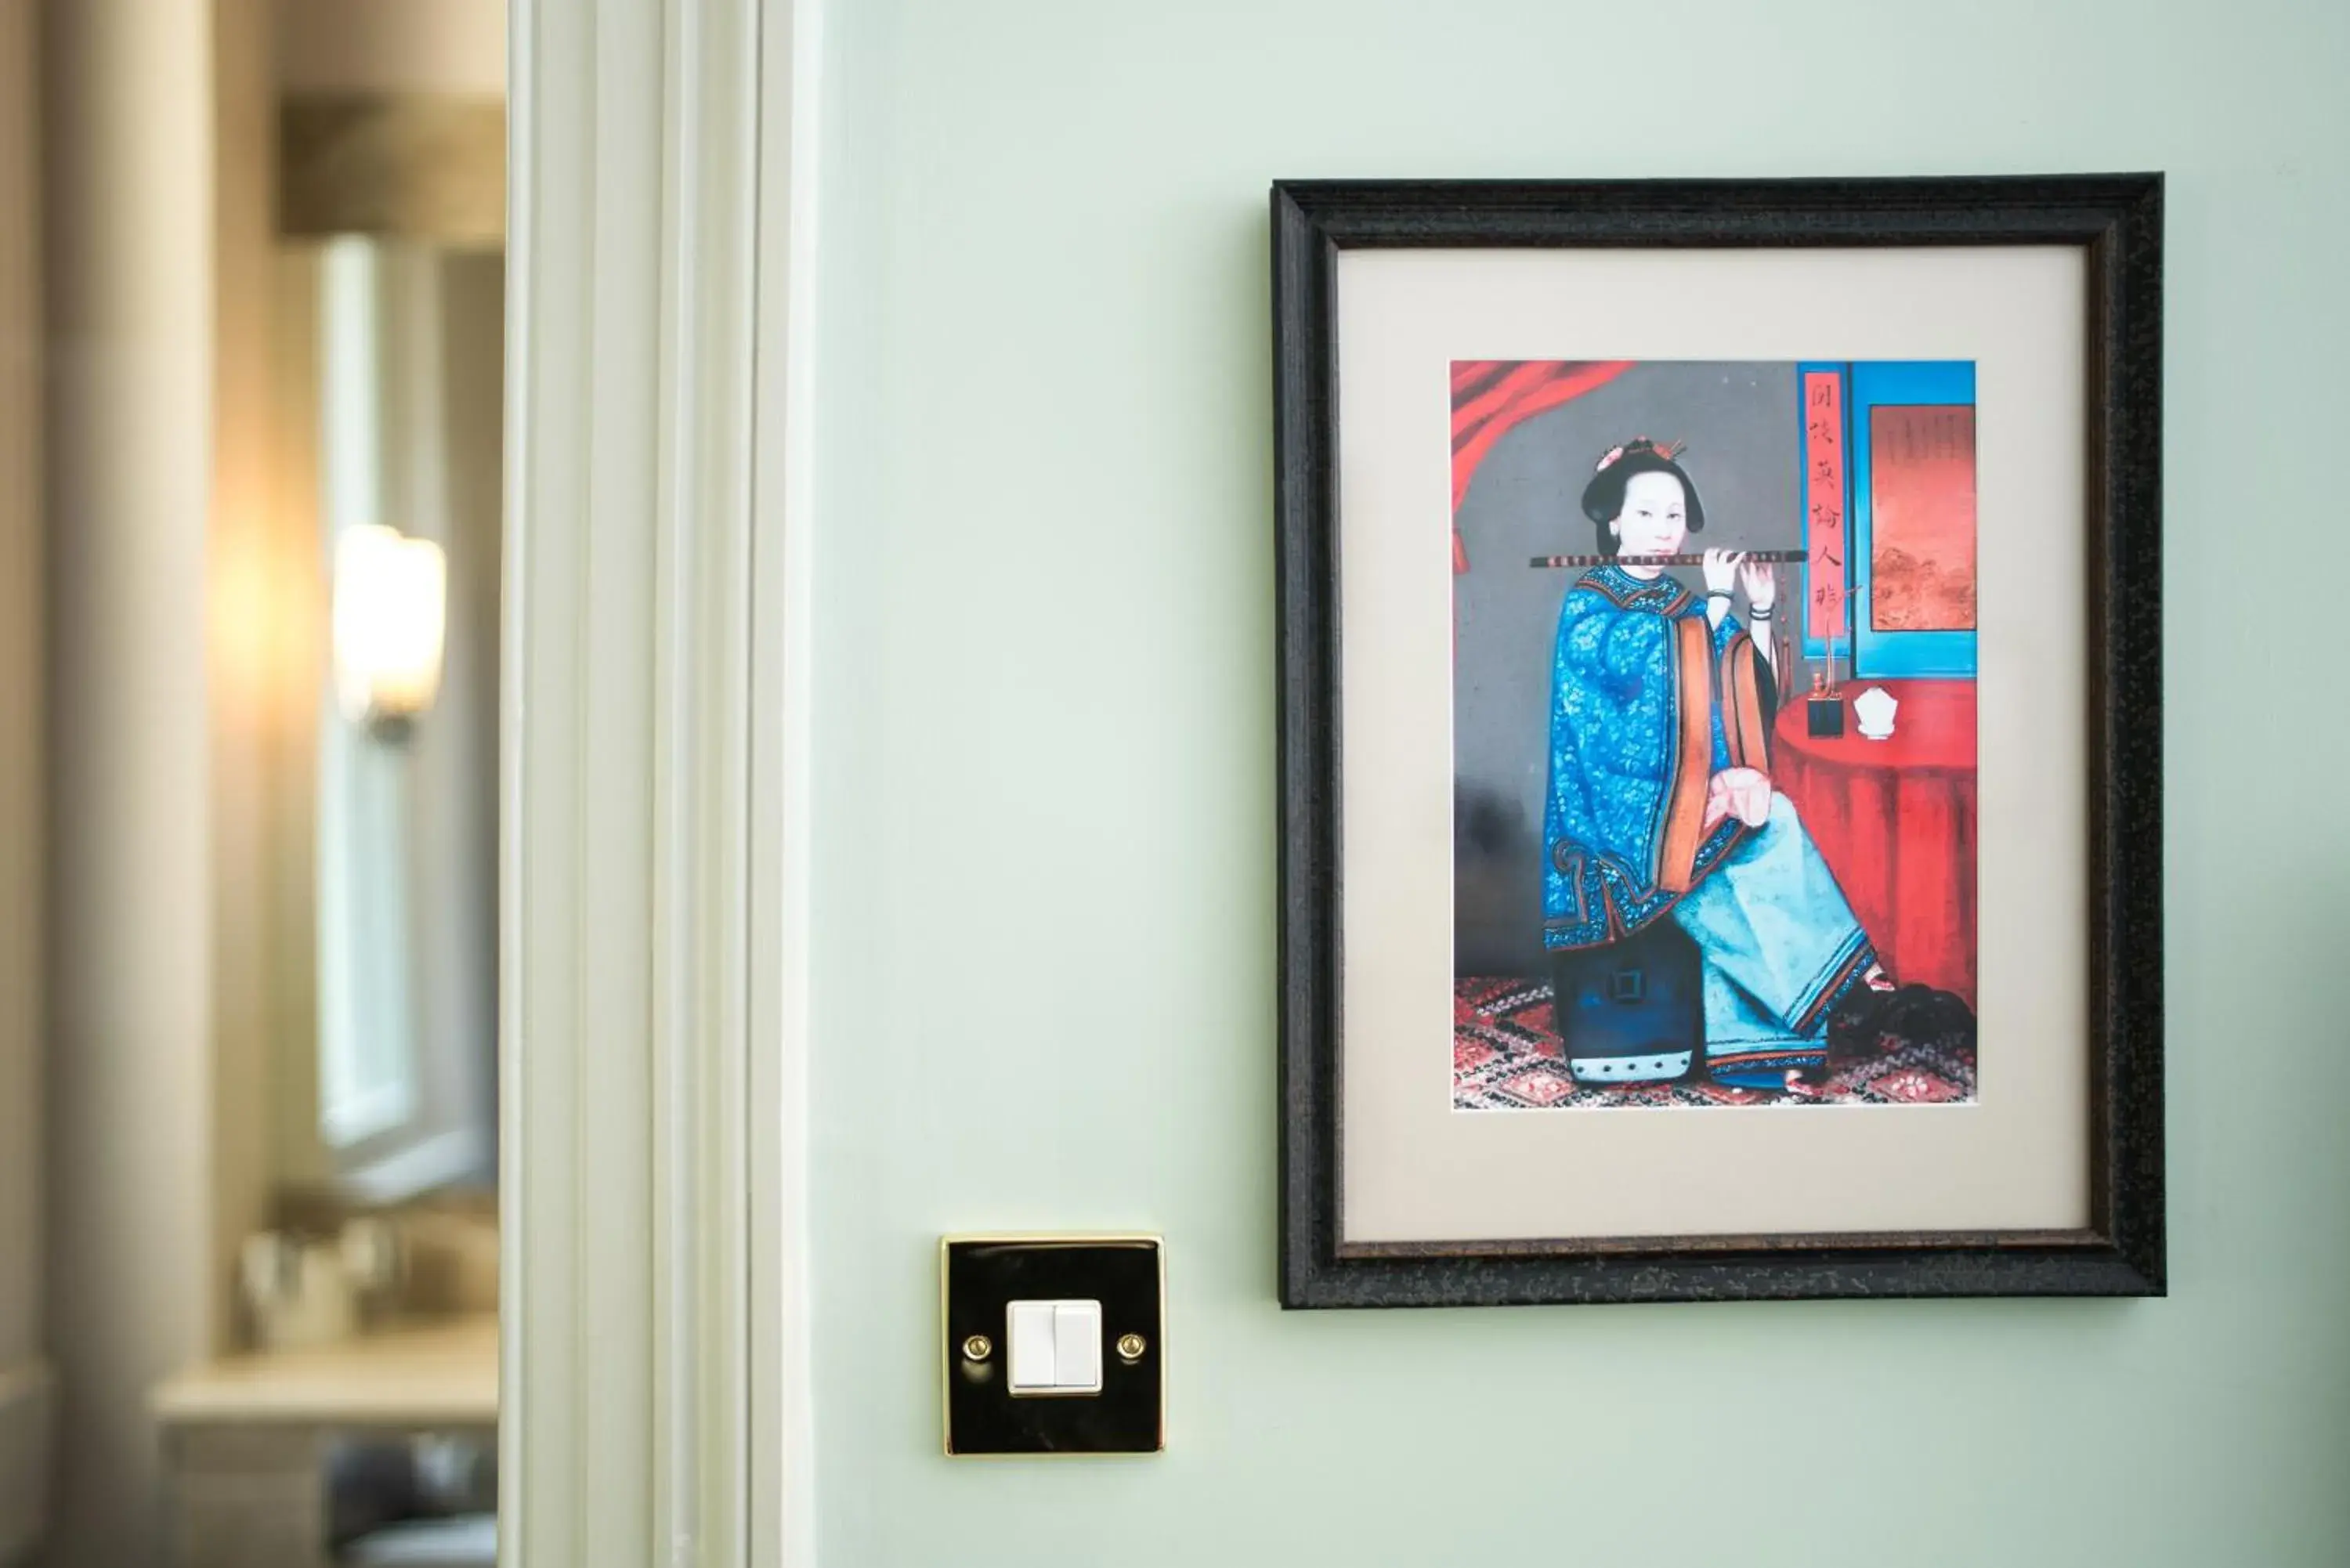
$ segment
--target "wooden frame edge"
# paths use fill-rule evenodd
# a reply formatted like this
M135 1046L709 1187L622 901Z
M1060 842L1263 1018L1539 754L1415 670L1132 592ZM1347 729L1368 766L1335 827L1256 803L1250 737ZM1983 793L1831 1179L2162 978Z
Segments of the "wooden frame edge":
M1275 182L1272 189L1280 872L1280 1301L1287 1308L1958 1295L2159 1296L2167 1292L2162 1093L2160 475L2162 177L2158 172L2085 175L1626 182ZM1340 910L1335 482L1335 256L1346 247L1841 245L2074 244L2090 265L2091 478L2090 730L2100 740L2091 783L2092 1229L2074 1237L1871 1238L1867 1247L1821 1238L1753 1238L1708 1243L1432 1244L1408 1256L1341 1246Z

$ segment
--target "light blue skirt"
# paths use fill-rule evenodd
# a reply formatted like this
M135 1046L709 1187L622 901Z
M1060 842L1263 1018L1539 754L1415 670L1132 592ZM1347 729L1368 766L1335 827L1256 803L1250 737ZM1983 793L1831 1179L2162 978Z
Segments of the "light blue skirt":
M1815 1069L1825 1065L1826 1021L1877 960L1870 943L1787 797L1774 792L1767 820L1674 908L1673 916L1696 941L1704 961L1703 1003L1707 1063L1714 1081L1742 1086L1781 1088L1790 1069Z

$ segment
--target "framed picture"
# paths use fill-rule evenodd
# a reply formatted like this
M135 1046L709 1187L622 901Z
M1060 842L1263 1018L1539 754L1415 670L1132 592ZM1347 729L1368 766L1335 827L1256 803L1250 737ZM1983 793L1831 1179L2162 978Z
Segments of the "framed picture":
M1524 183L1281 182L1273 189L1281 799L1282 1300L1293 1308L1832 1296L2161 1294L2164 1280L2160 809L2160 176Z

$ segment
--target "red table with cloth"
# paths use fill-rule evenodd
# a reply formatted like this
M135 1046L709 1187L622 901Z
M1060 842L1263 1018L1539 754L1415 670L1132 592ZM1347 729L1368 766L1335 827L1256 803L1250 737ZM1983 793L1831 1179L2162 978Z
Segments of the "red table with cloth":
M1807 734L1806 700L1798 694L1777 715L1772 770L1775 785L1790 798L1893 979L1952 991L1972 1006L1975 1001L1977 791L1975 684L1970 680L1887 680L1846 685L1846 733L1833 738ZM1861 737L1849 701L1874 684L1898 700L1893 736L1878 742Z

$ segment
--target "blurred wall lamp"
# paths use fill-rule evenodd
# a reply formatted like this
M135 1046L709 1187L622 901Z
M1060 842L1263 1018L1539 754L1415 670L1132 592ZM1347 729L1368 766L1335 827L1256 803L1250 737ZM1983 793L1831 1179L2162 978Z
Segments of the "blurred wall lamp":
M345 716L380 740L399 742L409 735L416 717L433 701L441 679L446 612L446 561L441 545L381 524L355 524L339 532L334 556L331 631L338 698Z

